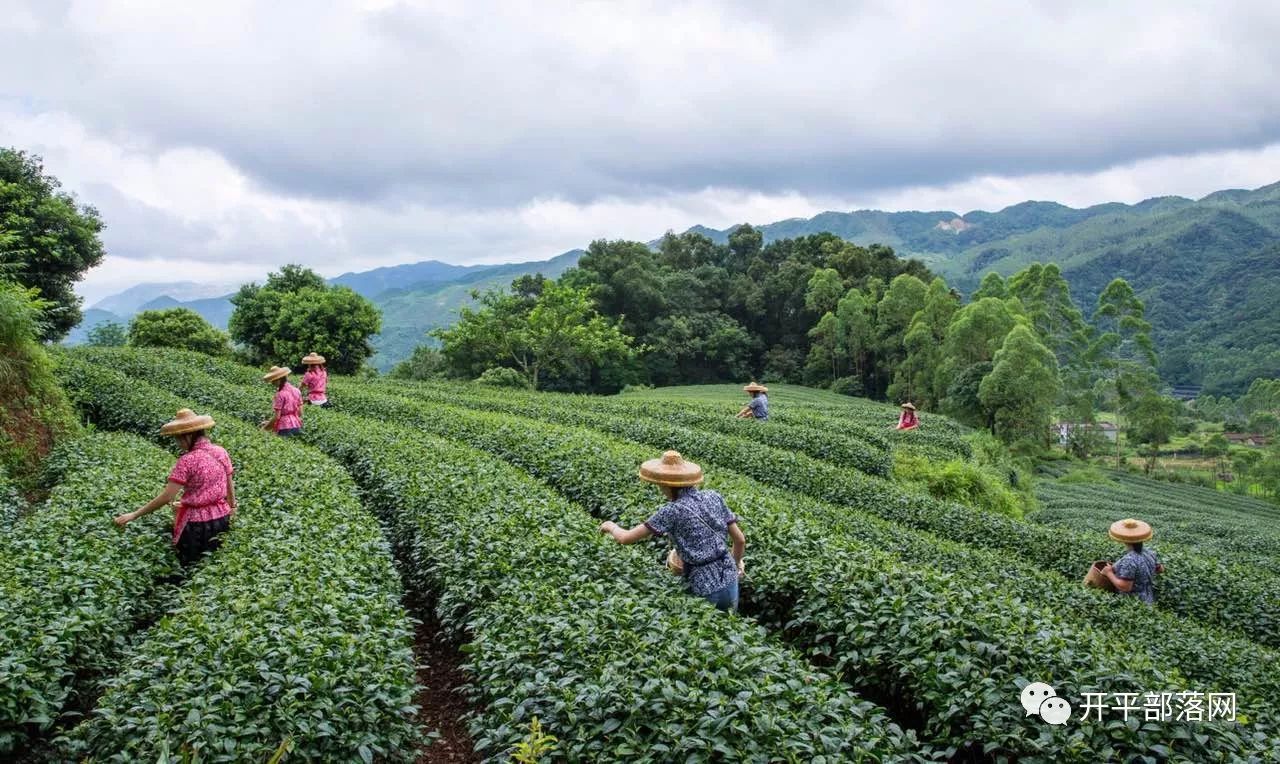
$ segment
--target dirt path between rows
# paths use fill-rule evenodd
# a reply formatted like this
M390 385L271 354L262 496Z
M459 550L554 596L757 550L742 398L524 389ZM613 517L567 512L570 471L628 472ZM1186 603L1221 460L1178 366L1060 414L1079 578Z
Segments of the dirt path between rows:
M463 657L456 646L444 642L439 624L432 618L428 619L430 608L413 608L415 614L425 621L417 626L415 642L415 656L419 665L418 680L422 687L414 701L420 706L418 721L424 731L438 733L438 738L420 750L417 760L420 764L470 764L481 761L476 754L464 720L470 709L465 697L458 690L467 682L461 667Z

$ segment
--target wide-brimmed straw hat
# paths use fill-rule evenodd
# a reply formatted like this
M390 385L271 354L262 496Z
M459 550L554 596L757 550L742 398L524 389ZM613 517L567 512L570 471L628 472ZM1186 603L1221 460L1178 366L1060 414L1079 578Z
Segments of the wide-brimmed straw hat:
M753 381L742 389L746 392L751 393L755 392L766 393L768 389L767 387L756 382Z
M162 435L171 436L211 429L215 424L214 419L207 415L198 415L190 409L185 408L178 411L174 419L161 426L160 431Z
M1153 531L1149 524L1140 520L1130 518L1117 521L1109 527L1109 536L1116 541L1127 544L1147 541L1153 537Z
M700 466L695 463L684 460L680 453L672 449L663 453L662 457L645 461L640 467L639 476L642 480L662 486L675 487L685 487L700 484L703 479L703 472Z
M901 408L908 409L914 411L917 409L912 403L908 402L901 405Z
M302 358L302 363L305 365L317 365L326 363L326 359L322 355L312 352Z
M267 373L262 376L263 382L273 382L286 377L291 373L291 368L285 367L273 366Z

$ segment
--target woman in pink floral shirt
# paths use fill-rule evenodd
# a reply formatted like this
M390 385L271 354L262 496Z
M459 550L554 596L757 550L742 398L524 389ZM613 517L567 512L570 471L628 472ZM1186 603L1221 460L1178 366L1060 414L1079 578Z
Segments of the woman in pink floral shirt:
M308 369L302 377L301 391L308 404L324 407L328 405L326 393L327 379L326 358L313 352L301 359Z
M302 396L298 388L289 383L288 376L292 371L286 367L273 367L261 378L266 382L274 384L277 390L273 403L273 412L272 417L262 423L262 428L284 437L291 437L299 435L302 429Z
M114 518L114 522L121 527L174 501L181 492L182 497L175 514L172 541L183 566L191 566L205 554L220 547L221 537L230 527L230 519L237 509L232 464L226 451L208 440L205 432L215 425L211 417L198 415L189 409L181 409L175 418L161 428L161 434L174 436L183 452L169 475L164 490L152 500L138 509Z

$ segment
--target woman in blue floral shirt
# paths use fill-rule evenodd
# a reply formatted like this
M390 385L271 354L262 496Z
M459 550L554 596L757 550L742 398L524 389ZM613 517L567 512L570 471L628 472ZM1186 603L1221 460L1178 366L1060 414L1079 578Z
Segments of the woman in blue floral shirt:
M1154 550L1144 549L1144 542L1150 540L1153 534L1151 526L1143 521L1130 518L1114 522L1108 531L1111 538L1126 545L1127 552L1113 564L1106 565L1102 571L1119 594L1135 597L1146 604L1155 604L1154 584L1156 575L1165 572Z
M697 464L684 460L678 452L666 451L661 458L643 462L639 474L641 479L659 485L668 501L643 523L628 530L609 520L601 524L600 531L610 535L621 544L637 543L653 535L671 536L681 564L679 568L691 592L707 600L721 610L736 610L738 599L738 582L744 571L743 560L746 541L735 516L718 493L696 488L703 480L702 470ZM725 537L733 541L731 551Z
M768 399L766 395L768 388L753 381L742 389L752 397L747 405L738 413L737 418L764 420L768 420Z

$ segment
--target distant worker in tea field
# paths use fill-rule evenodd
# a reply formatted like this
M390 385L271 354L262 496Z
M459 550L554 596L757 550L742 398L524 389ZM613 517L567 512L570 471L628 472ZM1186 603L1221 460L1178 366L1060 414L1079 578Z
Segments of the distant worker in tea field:
M307 369L302 378L301 387L301 392L308 404L324 407L328 405L326 391L328 378L325 357L313 352L303 357L302 361Z
M1130 518L1117 521L1110 526L1109 533L1111 538L1126 545L1127 551L1115 563L1104 566L1101 571L1119 594L1135 597L1146 604L1155 604L1154 576L1165 571L1154 550L1144 549L1144 543L1152 538L1153 532L1150 525L1142 521Z
M180 493L182 497L175 514L172 541L182 565L186 567L196 563L205 553L214 551L220 546L222 534L228 531L237 506L231 460L225 450L208 439L207 433L216 423L208 415L198 415L189 409L178 410L174 419L162 426L161 433L175 438L182 452L170 473L165 487L160 494L137 510L114 517L114 522L121 527L174 501Z
M747 405L737 414L737 418L764 420L768 420L768 408L767 387L753 381L742 389L752 397Z
M900 417L896 429L899 430L912 430L919 427L919 422L915 406L910 402L902 404Z
M659 458L646 461L640 466L639 477L660 487L667 500L646 522L627 530L608 520L598 529L623 544L633 544L654 535L671 537L675 547L669 559L669 567L684 578L691 593L707 600L721 610L733 610L737 608L739 579L744 573L743 557L746 541L735 516L718 492L696 488L703 480L703 471L697 464L684 460L677 451L667 451ZM725 537L733 540L731 551Z
M261 379L276 386L277 392L274 398L272 416L261 424L263 429L283 437L291 437L299 435L302 429L302 395L298 388L289 383L288 377L291 371L288 367L272 367Z

